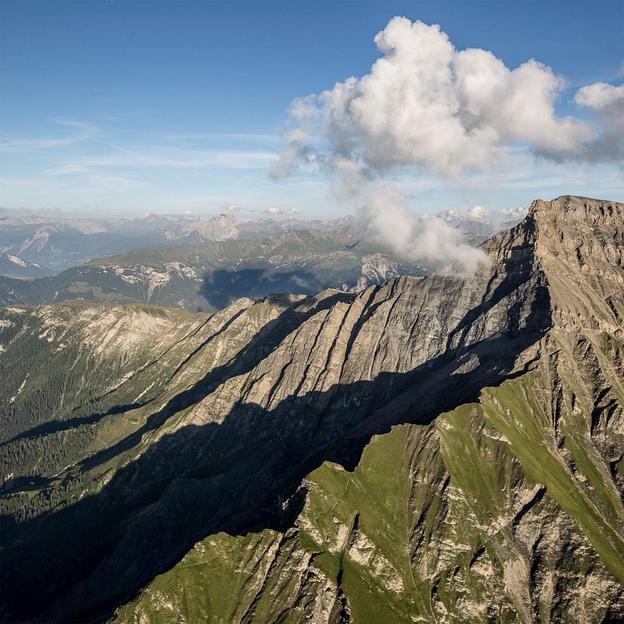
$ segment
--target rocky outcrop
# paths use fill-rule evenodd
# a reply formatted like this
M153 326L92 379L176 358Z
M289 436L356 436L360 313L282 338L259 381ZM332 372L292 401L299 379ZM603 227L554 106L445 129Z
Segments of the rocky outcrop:
M362 274L355 286L351 288L348 284L343 285L343 289L357 291L362 290L372 285L380 284L401 275L403 271L398 262L392 260L386 256L380 253L376 253L361 257L362 266L361 269Z
M624 205L579 198L561 198L552 202L535 202L524 222L483 245L491 261L469 280L449 275L397 279L353 293L328 290L310 298L242 301L216 315L196 320L169 346L137 348L126 357L135 374L97 399L110 413L80 425L108 437L102 448L77 443L72 464L37 475L35 484L14 483L2 499L5 532L13 540L3 560L3 580L11 589L5 608L7 616L61 617L146 621L267 622L271 621L356 622L569 621L603 622L623 616L624 513L621 500L624 452L622 342ZM40 358L39 321L20 322L7 317L16 327L4 343L6 355L25 341ZM58 348L56 336L75 334L59 331L43 343L44 351ZM141 399L125 404L129 389L146 391ZM40 448L49 435L23 434ZM12 471L20 470L22 456L17 451ZM56 407L56 422L70 416ZM79 361L68 354L65 366ZM10 438L7 449L22 442Z

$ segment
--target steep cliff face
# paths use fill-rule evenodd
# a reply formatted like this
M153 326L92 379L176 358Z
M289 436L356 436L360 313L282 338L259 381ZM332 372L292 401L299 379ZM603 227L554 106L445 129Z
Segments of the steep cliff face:
M372 440L353 473L329 461L308 476L306 502L293 527L284 532L261 532L239 537L217 534L197 543L176 567L155 579L137 598L116 613L116 621L166 621L175 613L183 613L188 621L246 621L391 622L509 622L614 621L624 617L624 510L622 506L624 448L622 338L624 313L623 206L577 198L563 198L554 202L536 202L521 230L505 235L487 244L496 266L522 256L544 280L549 294L550 325L547 332L518 359L535 358L530 371L481 391L478 402L465 404L439 416L432 424L402 426ZM222 600L224 585L236 588L232 600Z
M25 439L40 449L57 433L25 431L5 437L13 458L9 469L33 482L10 482L2 498L3 530L12 540L3 557L3 580L11 590L5 601L6 616L111 619L116 621L313 622L522 622L607 621L624 616L624 507L623 268L624 205L579 198L561 198L552 202L535 202L525 222L485 243L491 262L470 280L447 275L397 279L355 294L333 291L298 300L274 298L255 303L244 300L210 318L189 316L166 345L150 335L126 357L127 367L98 399L108 410L102 419L85 415L74 431L109 432L103 448L77 441L70 463L41 470L16 447ZM57 348L57 333L42 347L36 342L41 322L35 319L6 340L4 358L26 339L34 355ZM86 380L101 362L69 357L63 365L80 367ZM43 417L48 427L67 421L70 413L57 410ZM14 314L37 316L39 309Z

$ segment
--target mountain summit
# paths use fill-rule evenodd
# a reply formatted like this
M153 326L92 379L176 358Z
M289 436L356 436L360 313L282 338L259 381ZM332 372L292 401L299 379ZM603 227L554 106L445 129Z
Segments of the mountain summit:
M4 379L1 424L3 485L0 501L5 548L0 560L6 621L223 622L611 622L624 617L624 204L566 195L553 201L535 201L522 223L482 245L491 262L469 279L440 273L423 278L401 277L353 294L329 289L311 297L276 295L257 301L242 299L212 315L141 306L92 305L84 302L0 309L0 365Z

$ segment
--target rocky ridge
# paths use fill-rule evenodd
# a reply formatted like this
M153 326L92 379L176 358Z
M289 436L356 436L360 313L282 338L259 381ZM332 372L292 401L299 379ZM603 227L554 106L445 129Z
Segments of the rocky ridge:
M271 237L248 240L213 241L194 246L164 249L140 249L117 256L98 260L66 270L59 275L27 281L0 276L0 306L54 303L76 299L84 299L102 303L145 303L184 308L190 311L214 311L225 307L240 297L260 298L274 292L295 292L303 294L313 294L328 287L358 290L401 274L422 274L421 267L379 251L378 247L359 242L346 245L321 232L295 231Z
M214 316L190 317L175 336L141 337L130 351L79 349L72 304L49 308L53 315L65 311L42 340L41 309L3 311L2 354L28 353L8 393L22 387L10 409L14 422L33 391L33 362L45 353L64 353L63 365L85 370L83 389L96 367L108 371L107 358L125 362L127 373L98 387L89 403L80 401L77 389L68 388L40 420L4 437L12 478L2 497L3 529L15 539L3 558L3 580L13 588L4 612L9 616L90 618L129 621L328 622L567 621L581 613L585 622L604 622L623 616L624 549L623 468L623 204L565 196L552 202L535 202L524 222L484 244L492 263L469 280L446 275L397 279L353 294L329 290L303 299L242 300ZM50 436L59 436L72 451L50 467L26 461L27 448L58 447ZM84 421L62 427L78 409ZM58 346L71 336L77 352Z

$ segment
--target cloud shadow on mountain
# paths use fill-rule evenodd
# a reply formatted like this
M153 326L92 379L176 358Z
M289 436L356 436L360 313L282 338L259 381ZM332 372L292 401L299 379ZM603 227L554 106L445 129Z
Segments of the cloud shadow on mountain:
M303 269L298 270L282 271L269 268L241 268L239 269L219 269L204 275L202 284L199 291L201 295L213 308L220 309L225 307L240 297L261 298L273 293L283 293L288 292L306 294L312 294L321 290L326 286L312 273Z

